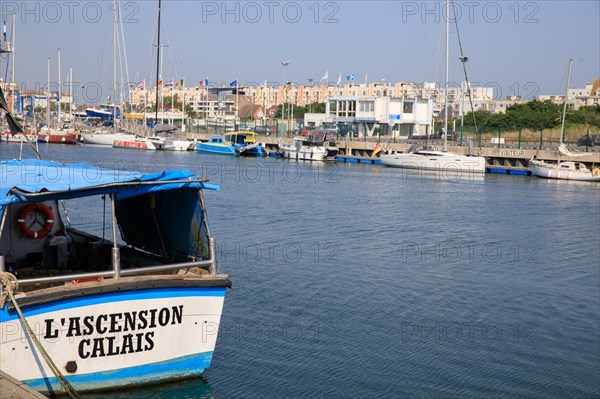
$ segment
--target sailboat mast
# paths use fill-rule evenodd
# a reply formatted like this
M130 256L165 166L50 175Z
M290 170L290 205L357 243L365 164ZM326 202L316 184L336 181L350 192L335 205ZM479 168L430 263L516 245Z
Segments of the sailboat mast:
M448 87L449 73L448 69L449 63L449 24L450 0L446 0L446 12L445 21L446 25L445 28L446 32L445 37L446 42L445 45L445 72L444 95L444 128L443 147L443 151L446 152L447 150L448 121Z
M570 84L571 71L573 59L571 57L569 60L569 65L567 81L565 95L565 99L564 103L563 110L561 125L561 135L560 144L564 144L564 129L566 114L568 96L568 92Z
M57 49L58 61L58 83L57 104L57 118L60 129L61 119L61 102L60 104L61 98L61 55L60 48Z
M47 121L46 121L48 130L50 127L50 57L48 57L47 62L47 94L46 92L47 100Z
M15 84L15 57L14 50L15 52L16 34L16 13L13 14L12 23L11 46L12 52L11 63L12 61L11 76L11 82ZM16 85L14 92L13 90L11 109L12 112L15 112L16 98ZM22 108L20 112L23 112Z
M158 17L157 40L157 60L156 83L156 105L155 120L154 124L156 125L158 121L159 94L158 90L159 90L158 86L160 75L160 42L161 10L161 0L158 0Z
M116 133L116 115L117 93L117 52L116 48L117 34L117 5L116 0L113 0L113 102L112 106L113 114L113 133Z

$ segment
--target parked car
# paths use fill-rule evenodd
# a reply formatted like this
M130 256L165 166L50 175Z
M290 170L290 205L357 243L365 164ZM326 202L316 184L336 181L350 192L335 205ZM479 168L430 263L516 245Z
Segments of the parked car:
M255 133L260 134L268 135L271 131L271 129L267 126L255 126L253 130Z
M578 139L577 142L577 146L586 146L586 142L587 142L587 146L591 147L596 146L600 146L600 134L592 134L588 136L587 134Z

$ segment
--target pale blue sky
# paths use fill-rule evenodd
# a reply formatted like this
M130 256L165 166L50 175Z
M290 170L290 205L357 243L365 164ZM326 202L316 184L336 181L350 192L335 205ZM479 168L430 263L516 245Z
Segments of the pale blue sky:
M270 1L240 2L163 0L162 41L170 46L165 49L164 80L186 78L186 87L208 77L211 83L228 83L238 78L242 84L267 80L275 84L283 79L282 60L291 62L285 71L287 80L305 84L310 77L319 82L327 70L330 82L335 82L339 75L355 74L357 83L362 83L368 73L368 81L441 81L443 77L439 50L444 6L443 1ZM465 52L470 58L468 69L471 81L483 84L493 84L502 96L517 94L524 96L563 93L569 56L574 58L572 87L580 87L600 76L600 2L596 0L580 1L456 1L461 13L459 27ZM17 9L16 80L31 89L39 82L46 83L46 58L52 57L51 80L56 81L56 48L62 48L62 81L72 65L76 81L89 85L95 81L107 96L112 79L112 1L66 1L1 1L3 12ZM156 19L157 0L122 1L126 47L131 81L148 79L150 56ZM450 82L462 81L455 30L452 25ZM2 62L2 76L6 70Z

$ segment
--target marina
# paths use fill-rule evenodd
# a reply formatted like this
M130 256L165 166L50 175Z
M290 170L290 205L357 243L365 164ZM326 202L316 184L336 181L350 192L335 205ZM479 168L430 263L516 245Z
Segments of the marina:
M534 397L562 398L567 391L584 398L596 392L599 366L594 352L598 347L597 318L599 291L598 248L590 245L600 233L598 208L599 192L595 184L540 179L528 176L486 174L462 176L422 171L400 171L368 164L298 162L269 158L217 157L189 152L135 152L135 159L125 162L109 147L44 145L47 158L61 158L68 163L85 161L123 169L148 171L166 167L188 168L222 187L220 193L206 192L206 204L211 213L211 233L218 238L217 257L220 267L232 276L233 288L228 291L211 368L204 372L203 378L128 390L127 397L184 397L193 393L198 397L327 396L328 391L344 397L360 395L419 396L462 387L465 397L486 396L492 383L495 393L525 392ZM80 202L67 207L72 220L88 212L88 203ZM241 191L246 205L243 219L230 212L232 204L239 203ZM18 157L19 144L2 146L2 157ZM366 269L360 254L369 252L376 241L378 251ZM84 399L122 398L122 393L85 394ZM86 228L101 234L101 218ZM251 239L240 239L238 231L253 231ZM325 284L322 273L334 273L336 278ZM362 371L360 381L350 377L359 366ZM558 235L565 241L559 249L552 242ZM299 217L305 220L290 230L289 223ZM402 380L390 377L399 373L408 376ZM534 359L538 367L532 369L527 365ZM407 223L419 217L424 223ZM311 213L304 212L309 200ZM275 216L264 219L265 211ZM305 358L317 360L307 365Z
M581 35L581 26L597 31L600 4L585 1L573 8L555 2L472 5L451 0L434 3L383 2L374 7L363 2L273 4L111 1L85 4L4 4L0 21L0 212L0 399L401 398L600 398L600 91L598 35ZM225 42L228 37L240 38L236 47Z

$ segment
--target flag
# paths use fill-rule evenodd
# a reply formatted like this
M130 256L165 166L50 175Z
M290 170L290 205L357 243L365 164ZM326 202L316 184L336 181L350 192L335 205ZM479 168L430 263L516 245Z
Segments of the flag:
M338 87L341 83L341 80L342 76L341 72L340 72L337 82Z
M143 89L145 86L144 82L138 82L136 86L136 88L141 89Z
M293 86L292 82L288 82L285 87L286 92L290 91L293 87Z
M231 87L237 87L238 85L238 81L237 79L233 81L230 84Z
M176 82L175 86L178 87L179 87L183 86L184 82L184 80L182 79L180 80L177 82Z
M323 80L327 81L328 79L328 71L326 71L324 75L321 79L323 82Z
M164 87L173 87L174 82L172 78L171 80L164 85Z
M381 145L382 144L378 143L377 144L374 148L372 155L372 157L375 157L382 149Z
M350 74L346 76L346 80L349 81L353 81L355 80L355 76L354 74Z
M200 81L199 84L200 87L204 86L204 81Z
M162 80L158 82L157 87L157 88L161 88L163 87L163 83Z

